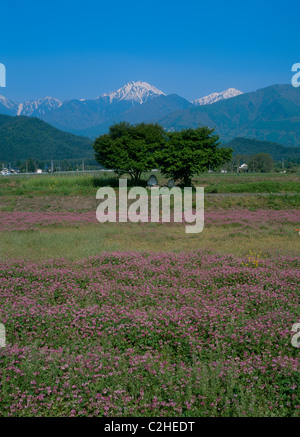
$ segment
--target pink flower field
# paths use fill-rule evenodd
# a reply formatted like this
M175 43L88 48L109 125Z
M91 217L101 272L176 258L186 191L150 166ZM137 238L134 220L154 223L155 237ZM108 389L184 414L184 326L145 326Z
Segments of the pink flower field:
M13 230L22 231L35 229L42 227L54 225L87 224L98 224L95 211L84 212L80 213L70 212L8 212L0 211L0 231L9 231ZM280 225L284 223L300 224L300 212L297 210L264 210L250 211L243 209L235 209L226 211L205 211L205 226L216 225L222 226L227 225L232 225L250 228L257 228L261 225L269 224L270 225Z
M231 256L211 255L201 251L189 253L139 254L134 252L105 254L81 261L51 260L34 263L23 260L0 260L0 321L6 326L7 348L0 348L0 411L3 416L196 416L300 416L299 389L299 350L291 345L292 325L300 321L299 300L300 271L298 258L285 256L260 260L256 265L243 265L247 260ZM27 213L13 215L9 212L12 227L31 226L31 215ZM217 214L209 216L215 220L246 221L246 215L226 213L222 217ZM296 220L291 212L273 212L272 220ZM77 219L79 215L56 214L55 220ZM34 214L44 224L49 224L50 214ZM249 223L254 223L264 213L248 214ZM1 213L1 226L8 226L7 214ZM88 214L82 218L93 219Z

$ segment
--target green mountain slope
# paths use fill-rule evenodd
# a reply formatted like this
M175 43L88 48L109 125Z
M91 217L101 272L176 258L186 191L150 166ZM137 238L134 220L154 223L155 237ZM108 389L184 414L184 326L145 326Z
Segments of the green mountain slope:
M232 147L234 155L240 154L241 155L248 155L246 156L254 155L260 153L266 153L270 154L275 161L280 161L284 158L286 160L290 158L296 159L300 158L300 147L285 147L279 144L271 142L247 138L236 138L229 142L224 146L228 147Z
M215 127L216 131L220 136L221 140L225 141L229 141L236 137L248 137L280 143L286 146L295 146L300 145L300 89L292 87L291 85L275 85L245 94L233 98L208 105L202 106L196 106L183 110L175 111L158 120L167 130L178 130L191 127L194 128L201 124L211 127Z
M21 116L13 116L0 115L0 161L5 162L14 162L31 158L42 160L49 160L54 159L59 160L81 158L93 158L93 153L92 142L87 138L74 135L69 133L63 132L36 118Z
M113 114L106 111L107 119L99 124L79 131L77 125L77 130L74 129L74 133L78 134L78 133L93 139L102 134L108 132L110 126L115 122L126 121L134 124L144 122L148 123L153 122L159 117L163 117L176 110L189 108L193 106L193 104L180 96L173 94L168 96L162 95L148 101L143 104L139 104L126 109L119 113L115 113ZM119 111L121 108L120 102L118 105Z

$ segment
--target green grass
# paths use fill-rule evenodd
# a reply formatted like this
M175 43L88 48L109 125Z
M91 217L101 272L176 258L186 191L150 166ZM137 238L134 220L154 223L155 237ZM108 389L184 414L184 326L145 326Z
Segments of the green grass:
M252 195L240 195L232 196L228 195L224 196L215 194L210 196L205 196L205 209L210 210L223 209L227 210L232 208L237 209L246 209L253 211L260 209L271 209L275 210L290 209L296 209L300 208L300 194L295 194L287 195L289 194L277 195L273 194L263 195L258 194Z
M0 177L0 196L14 195L15 196L24 196L28 195L35 196L57 195L62 196L87 195L94 194L97 187L104 186L118 187L118 179L112 172L101 172L99 176L79 175L62 176L60 175L35 175L27 177L21 175L17 176L4 177ZM300 193L300 183L298 174L282 174L278 173L266 174L216 174L205 174L194 178L193 182L195 186L204 186L207 193ZM168 180L158 173L156 173L160 184L165 184ZM141 185L145 186L147 179L151 173L144 173ZM129 179L128 186L133 185Z
M232 183L222 183L210 185L206 188L206 193L300 193L300 181L271 181L265 180L267 181L253 182L246 182L242 183L238 182L234 184Z
M125 251L152 252L182 252L203 249L211 253L244 255L250 250L262 251L268 254L297 254L300 250L300 237L295 233L293 224L283 224L277 227L262 226L252 229L232 225L214 226L205 226L203 232L196 234L186 234L183 225L149 224L145 225L129 223L101 223L94 225L81 224L65 226L61 225L51 226L34 231L19 231L1 232L0 249L0 257L5 258L22 258L38 260L42 259L65 258L72 260L77 260L96 255L103 252Z
M98 203L96 199L96 193L97 189L95 186L90 194L86 194L70 196L53 194L49 195L35 195L31 194L23 195L6 195L0 197L0 211L60 211L67 211L71 212L96 210ZM237 209L246 209L252 211L259 209L271 209L275 210L292 209L300 209L300 194L268 194L264 195L257 193L256 194L246 193L231 195L228 193L218 193L213 194L205 195L205 210L228 210L232 208ZM171 197L171 209L174 201Z

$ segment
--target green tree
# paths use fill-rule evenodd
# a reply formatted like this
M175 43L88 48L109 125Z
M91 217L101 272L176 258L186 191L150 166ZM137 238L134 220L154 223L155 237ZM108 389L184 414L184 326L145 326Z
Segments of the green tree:
M28 159L22 163L22 165L18 168L23 172L27 172L25 171L31 172L35 172L37 167L35 160L32 158L30 158Z
M147 124L143 123L135 125L126 122L122 122L110 126L109 133L99 136L95 141L93 145L95 152L95 157L98 162L106 168L114 170L119 176L123 174L128 173L136 184L140 180L142 172L149 171L156 165L154 152L164 144L165 140L165 134L163 128L157 124Z
M228 148L219 148L219 139L218 135L213 135L214 130L205 126L201 126L195 129L188 129L177 132L171 132L167 134L167 140L162 148L157 154L157 158L158 166L165 175L181 181L186 186L190 186L193 175L221 166L232 158L232 149Z
M271 156L269 154L265 153L259 153L250 157L248 162L249 170L255 172L271 172L273 169L273 160Z

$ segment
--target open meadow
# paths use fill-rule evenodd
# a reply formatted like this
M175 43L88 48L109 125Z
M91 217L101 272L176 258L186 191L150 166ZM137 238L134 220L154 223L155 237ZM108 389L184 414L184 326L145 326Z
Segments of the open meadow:
M118 191L118 182L110 172L99 175L0 177L0 322L6 327L6 347L0 349L0 414L4 416L166 416L170 417L235 416L300 416L300 374L299 349L291 344L293 324L300 323L300 264L299 260L300 236L293 230L300 227L300 183L298 174L206 174L194 179L194 185L205 187L205 223L203 233L186 235L184 223L99 223L96 219L96 188L110 184ZM159 184L167 181L159 176Z

